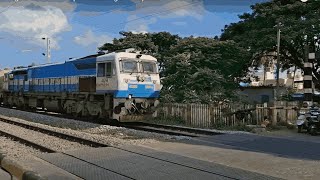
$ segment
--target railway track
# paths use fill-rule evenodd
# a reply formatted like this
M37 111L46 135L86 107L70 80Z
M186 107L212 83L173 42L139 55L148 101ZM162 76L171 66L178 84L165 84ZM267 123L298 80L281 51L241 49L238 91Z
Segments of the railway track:
M165 125L149 123L141 122L136 122L138 123L134 123L122 124L123 127L125 127L133 129L146 131L159 133L171 135L180 136L196 137L200 136L207 135L209 136L222 134L222 133L210 131L211 130L206 130L193 128L178 126L169 125Z
M37 132L64 140L66 140L72 142L78 143L85 146L97 148L100 147L109 147L105 144L104 144L78 137L58 132L47 129L42 128L19 122L8 119L0 118L0 122L6 123L17 127L21 127L28 130ZM23 137L16 135L13 133L7 132L1 129L0 132L0 136L3 136L11 139L25 145L39 150L43 152L50 153L58 152L57 151L49 147L33 141L28 139L27 137Z
M125 123L108 123L104 121L98 120L91 121L87 121L86 118L75 118L68 115L61 114L48 112L46 111L41 110L37 111L26 111L29 112L35 113L61 118L65 118L80 121L94 123L104 125L109 125L114 126L123 127L131 129L143 131L169 135L178 136L197 137L206 135L209 136L222 134L222 133L210 131L211 130L206 130L194 128L184 127L180 126L166 125L150 123L143 122ZM4 108L8 108L9 107L2 107ZM9 108L11 109L16 109L14 108Z

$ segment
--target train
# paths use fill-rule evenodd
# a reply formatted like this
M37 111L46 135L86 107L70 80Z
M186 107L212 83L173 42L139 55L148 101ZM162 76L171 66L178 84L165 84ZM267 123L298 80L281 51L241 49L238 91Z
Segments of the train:
M142 121L152 116L160 102L159 97L162 86L160 80L157 59L150 55L146 55L131 48L114 52L102 51L94 55L90 55L77 59L73 59L60 63L56 63L40 65L32 65L25 67L17 67L4 75L3 82L3 86L0 92L0 101L4 106L15 107L22 109L37 109L41 108L48 111L62 113L78 117L85 117L96 119L115 120L118 122L131 122Z

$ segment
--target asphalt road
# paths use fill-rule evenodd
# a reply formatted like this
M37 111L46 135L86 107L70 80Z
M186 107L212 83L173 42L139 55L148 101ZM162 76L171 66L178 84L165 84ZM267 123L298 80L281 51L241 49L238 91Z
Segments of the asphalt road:
M187 142L192 144L201 145L231 149L246 151L257 152L269 154L276 156L290 158L298 159L315 160L320 160L320 155L319 151L320 147L320 135L318 140L314 138L311 140L308 138L281 137L275 137L261 136L252 134L225 134L221 135L197 138L195 141Z

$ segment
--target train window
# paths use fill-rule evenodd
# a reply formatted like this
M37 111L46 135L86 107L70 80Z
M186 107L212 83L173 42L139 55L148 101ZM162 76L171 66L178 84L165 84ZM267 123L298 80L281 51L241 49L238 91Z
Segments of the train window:
M25 75L24 77L24 81L28 81L28 75Z
M142 62L142 64L143 72L148 73L156 73L157 71L156 67L156 63L152 62Z
M122 70L123 72L127 72L131 73L134 72L138 72L137 67L137 62L135 61L122 61Z
M106 75L106 63L99 63L98 65L97 76L100 77L105 77Z
M112 76L112 64L113 63L110 62L106 63L106 76Z

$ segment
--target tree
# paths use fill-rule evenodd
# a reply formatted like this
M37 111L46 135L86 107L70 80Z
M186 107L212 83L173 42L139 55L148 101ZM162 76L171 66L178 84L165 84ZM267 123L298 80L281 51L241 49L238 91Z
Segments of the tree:
M293 65L303 68L303 62L305 58L304 47L306 43L310 44L314 43L314 37L320 35L320 1L310 0L306 3L303 3L297 0L274 0L270 2L261 3L251 6L252 13L245 13L239 16L241 20L239 22L230 24L225 27L221 36L221 40L233 40L239 44L242 47L249 50L251 57L254 66L259 66L261 62L261 57L265 56L270 53L276 52L276 40L277 28L276 26L281 24L281 64L283 68L287 68ZM320 80L320 75L317 71L319 68L319 64L315 64L314 74L316 79Z
M99 49L104 50L115 51L120 49L133 48L143 51L157 58L160 65L160 73L164 87L162 91L162 99L173 102L200 102L207 103L224 98L231 98L234 89L238 87L234 79L240 77L245 74L248 68L250 58L247 51L232 41L221 42L217 37L213 38L206 38L202 37L196 38L192 37L182 38L177 35L173 35L167 32L136 34L129 32L121 32L122 37L119 39L114 39L112 43L105 44Z
M151 33L147 33L143 34L143 33L138 34L130 32L120 32L120 33L123 37L119 39L115 39L114 38L113 43L107 43L103 45L103 46L98 49L102 50L106 50L113 51L130 48L134 48L141 51L145 51L148 54L155 56L158 60L160 68L161 69L165 68L164 67L164 58L165 54L169 51L171 46L177 44L177 43L181 38L177 35L173 35L168 32Z
M210 38L198 37L200 38L188 37L179 41L177 45L171 47L170 51L165 58L167 63L165 64L163 84L164 85L163 96L166 100L177 102L196 102L209 103L213 101L232 97L233 91L238 87L234 80L234 79L240 77L245 74L248 66L248 60L250 59L246 50L238 46L234 42L230 41L223 42Z

